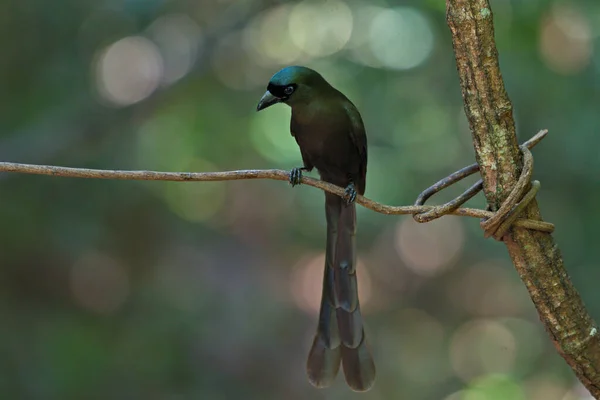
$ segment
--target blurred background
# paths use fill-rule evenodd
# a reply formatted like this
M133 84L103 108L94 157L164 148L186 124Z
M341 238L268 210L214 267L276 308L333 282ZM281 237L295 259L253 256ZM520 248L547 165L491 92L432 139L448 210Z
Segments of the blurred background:
M282 181L191 183L109 181L0 174L0 391L5 399L308 399L581 400L590 398L552 346L502 244L483 239L477 220L449 217L422 226L405 216L384 216L359 207L359 283L368 332L378 368L377 385L367 394L351 393L340 375L333 388L314 390L305 379L305 360L316 326L325 245L324 195L312 187L291 188ZM270 76L284 65L301 64L317 69L360 108L370 139L367 196L388 205L411 204L422 189L475 159L464 113L443 0L405 1L329 0L325 1L143 0L80 1L3 0L0 4L0 160L90 168L204 171L300 166L300 154L289 132L289 108L280 105L257 114L254 110ZM538 197L544 218L556 224L556 237L569 272L593 316L600 319L599 258L595 227L600 223L600 165L598 108L600 104L600 5L599 1L496 0L492 2L502 71L514 108L520 142L546 127L550 136L535 149L535 178L544 183ZM433 202L447 201L473 182L474 178L440 194ZM481 208L486 203L481 194L468 205Z

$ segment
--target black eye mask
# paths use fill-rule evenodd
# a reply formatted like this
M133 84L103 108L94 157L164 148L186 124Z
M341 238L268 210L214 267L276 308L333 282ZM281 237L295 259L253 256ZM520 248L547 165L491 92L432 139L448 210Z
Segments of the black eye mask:
M273 95L281 99L287 99L295 90L297 86L296 84L284 85L276 85L272 83L269 83L267 90ZM288 94L287 95L285 91L289 88L292 88L292 92Z

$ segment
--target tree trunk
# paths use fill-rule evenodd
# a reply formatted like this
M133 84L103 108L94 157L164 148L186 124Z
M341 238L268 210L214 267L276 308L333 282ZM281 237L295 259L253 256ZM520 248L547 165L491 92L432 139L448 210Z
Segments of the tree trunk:
M484 185L484 191L490 210L497 210L512 190L519 177L522 166L522 156L518 147L511 103L506 92L499 67L497 49L495 43L492 13L488 0L447 0L447 22L450 27L466 115L469 121L475 151ZM571 367L579 379L596 399L600 399L600 334L595 323L588 313L577 291L572 284L564 267L560 251L551 234L513 227L503 239L517 271L525 284L542 322L559 353ZM524 214L527 218L542 220L536 200L529 204Z

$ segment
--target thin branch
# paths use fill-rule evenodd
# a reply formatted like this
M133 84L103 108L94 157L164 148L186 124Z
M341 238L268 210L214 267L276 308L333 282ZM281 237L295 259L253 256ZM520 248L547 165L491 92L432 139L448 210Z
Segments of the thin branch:
M275 169L265 170L243 170L219 172L170 172L148 171L104 170L28 164L0 162L0 172L9 172L63 177L99 179L160 181L195 182L265 179L284 181L289 181L289 171ZM385 205L359 195L355 202L366 208L379 213L390 215L413 215L433 210L437 206L393 206ZM342 196L344 193L344 189L335 185L309 177L303 176L302 183L322 190ZM470 208L460 208L449 213L453 215L487 219L492 217L494 213L482 210ZM533 229L539 229L539 225L532 221L523 219L515 222L516 226Z
M518 148L511 103L506 92L499 67L498 52L495 44L492 14L488 0L447 0L447 20L451 33L466 115L469 121L475 150L483 181L484 191L489 207L496 211L513 190L521 173L522 158ZM600 334L596 324L587 311L580 296L570 280L564 266L560 251L550 234L521 229L510 229L503 239L517 271L525 285L543 323L558 352L572 368L578 378L596 399L600 399ZM525 209L524 214L529 219L542 220L537 202L533 199Z

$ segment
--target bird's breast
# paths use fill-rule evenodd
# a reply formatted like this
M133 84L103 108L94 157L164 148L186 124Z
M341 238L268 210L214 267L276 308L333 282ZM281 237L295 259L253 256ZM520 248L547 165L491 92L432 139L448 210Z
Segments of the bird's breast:
M309 154L313 156L321 156L324 151L324 137L316 130L303 129L299 129L293 133L299 146L304 153Z
M320 170L325 169L334 164L341 164L336 158L340 155L348 153L351 146L349 119L343 107L334 107L330 105L315 102L310 106L299 109L292 109L292 113L291 130L303 154L309 156L314 165Z

